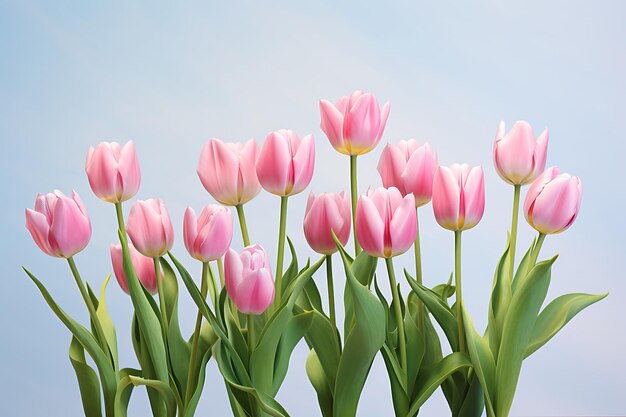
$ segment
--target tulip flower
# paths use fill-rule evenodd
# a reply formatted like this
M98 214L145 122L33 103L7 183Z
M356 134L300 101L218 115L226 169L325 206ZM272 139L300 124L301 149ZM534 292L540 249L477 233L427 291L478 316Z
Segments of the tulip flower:
M256 173L256 164L258 149L256 141L251 139L245 143L225 143L218 139L212 138L207 142L202 151L197 169L197 173L203 185L213 198L224 205L235 206L243 204L251 200L259 193L261 188Z
M458 231L471 229L480 221L484 212L485 201L484 190L484 177L482 167L471 167L466 164L454 164L449 167L440 166L436 171L433 184L433 209L437 222L443 227L449 230Z
M307 187L311 180L313 173L315 158L315 144L312 135L308 135L302 139L293 131L283 129L269 134L264 142L257 161L256 168L259 181L265 190L279 196L289 196L300 193Z
M131 208L126 227L129 236L136 249L145 256L152 258L158 258L164 254L173 247L174 233L169 214L163 202L158 199L149 199L144 201L140 200L136 201Z
M338 151L347 155L359 155L364 154L374 149L381 139L387 120L390 108L389 102L385 103L381 111L377 100L373 94L357 90L349 97L341 97L335 105L326 100L320 100L321 127L327 136L332 146Z
M184 240L185 246L191 256L202 262L208 262L221 258L229 248L232 238L232 217L231 212L228 208L219 205L209 204L203 208L199 218L197 218L194 210L190 206L186 209L184 217Z
M548 141L548 129L545 129L536 140L531 125L525 121L517 121L509 132L505 134L505 123L501 121L498 127L493 149L494 164L499 175L507 182L513 185L523 185L531 183L545 169Z
M316 196L312 192L309 196L305 212L304 225L304 233L307 241L313 250L321 254L328 255L334 253L338 250L335 242L333 238L333 231L343 246L347 243L350 234L351 220L351 210L349 197L343 192L338 194L330 193L322 193Z
M417 221L413 194L409 194L403 197L396 187L387 188L368 189L367 195L360 197L357 205L356 218L356 232L357 238L363 250L372 256L386 258L399 255L407 251L412 245L415 239L417 231Z
M529 224L541 234L554 234L562 232L571 226L578 214L582 195L582 186L579 178L565 173L560 173L556 166L548 169L534 181L527 193L524 204L524 213Z
M139 253L132 244L129 244L130 257L135 271L139 280L142 284L151 294L156 294L157 290L157 286L156 275L153 260ZM130 293L123 267L123 259L122 246L118 244L110 246L110 255L115 276L122 290L128 294ZM161 273L161 280L163 278Z
M95 195L103 201L115 203L126 201L133 197L138 191L141 179L141 174L137 156L133 142L129 141L123 146L116 142L101 142L96 148L90 147L86 160L85 168L91 188Z
M90 240L92 231L90 218L84 205L78 194L73 191L71 199L56 189L53 193L43 194L38 194L35 204L35 209L26 209L26 227L31 234L38 247L45 253L53 257L68 258L83 250Z
M232 249L226 252L224 263L225 286L230 297L241 313L260 315L267 309L274 299L274 283L269 258L263 247L257 244L246 247L242 252L238 253Z
M438 166L437 156L428 143L420 144L417 140L412 139L407 141L402 140L397 145L387 144L381 155L377 168L382 180L384 188L395 187L404 195L411 193L415 196L416 208L426 204L432 199L432 187L434 174Z

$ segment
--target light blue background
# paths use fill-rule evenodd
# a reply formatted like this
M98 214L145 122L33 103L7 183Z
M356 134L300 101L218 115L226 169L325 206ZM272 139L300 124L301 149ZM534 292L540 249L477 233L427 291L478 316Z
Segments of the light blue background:
M626 15L623 1L405 2L377 7L366 3L308 2L297 6L289 2L199 3L120 2L114 5L4 0L0 5L0 123L2 182L2 289L0 293L2 415L19 417L81 415L79 393L67 355L69 334L52 314L19 266L27 264L68 312L85 322L86 313L65 262L42 255L24 228L24 207L31 207L38 192L78 190L93 217L93 236L90 246L75 258L84 276L96 287L111 270L107 247L116 240L114 209L93 197L84 174L86 148L103 140L135 140L144 177L138 198L161 197L167 202L177 233L175 251L194 272L201 268L185 254L181 240L182 213L188 204L198 209L210 199L194 173L201 147L211 135L228 140L262 139L271 130L287 127L316 136L317 162L312 191L348 189L347 158L333 151L319 127L318 99L335 99L361 87L393 103L383 142L412 137L432 142L443 165L460 161L484 165L487 201L483 222L464 235L464 282L466 303L478 328L483 329L494 266L503 248L510 221L511 188L499 179L492 166L492 142L498 121L529 120L538 131L550 126L549 163L581 177L585 191L580 216L570 231L547 239L543 255L561 254L554 269L550 298L566 292L611 292L611 296L574 319L552 342L525 362L511 415L610 415L626 413L623 397L625 391L624 250L624 125ZM446 279L452 268L452 234L436 226L429 205L420 212L426 283L432 286ZM279 399L294 416L319 416L314 392L304 373L305 346L298 347ZM275 252L278 198L263 194L247 206L252 238ZM388 383L382 359L377 358L363 394L359 416L392 416ZM135 364L129 340L130 300L113 282L108 291L109 308L117 325L124 366ZM228 403L213 361L198 415L228 415ZM310 254L300 231L306 193L291 198L288 229L303 256ZM360 189L380 184L375 168L382 146L360 159ZM448 415L447 405L438 391L421 411L424 416ZM191 333L195 310L187 296L180 305L185 333ZM148 416L145 394L139 390L132 400L130 416ZM533 234L521 217L520 249L527 247ZM397 261L398 267L413 265L409 253ZM232 245L241 246L238 233Z

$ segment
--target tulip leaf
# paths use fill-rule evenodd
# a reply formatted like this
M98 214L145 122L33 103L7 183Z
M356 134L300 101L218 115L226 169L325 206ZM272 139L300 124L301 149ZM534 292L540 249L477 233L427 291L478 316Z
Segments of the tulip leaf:
M120 378L117 387L114 403L115 417L127 417L127 409L134 386L130 380L130 376L135 376L139 377L143 374L141 371L131 368L124 368L119 371L119 376Z
M211 350L209 345L202 350L199 351L204 351L198 374L197 381L194 392L190 400L186 406L185 411L184 417L193 417L195 413L198 403L200 399L206 376L206 367L208 362L211 357Z
M105 295L106 289L111 277L110 273L103 283L101 287L99 301L98 299L96 314L103 330L104 334L113 362L114 369L118 369L119 364L118 355L116 330L108 312Z
M530 270L535 265L529 265L531 256L534 250L536 242L536 238L533 238L530 246L522 258L515 273L511 286L512 293L515 293L521 282L523 281Z
M97 375L93 369L87 364L83 347L77 339L73 335L69 349L69 357L77 378L84 412L86 417L101 417L101 403L100 384Z
M289 248L291 256L291 261L289 265L285 271L283 275L282 286L282 293L284 293L291 282L297 277L299 272L298 267L297 254L294 246L290 238L287 236L287 241Z
M170 385L158 380L146 379L141 377L129 375L129 382L135 386L145 386L153 389L160 394L166 404L167 412L167 417L176 417L177 411L177 399ZM182 404L178 404L180 409L182 409Z
M511 291L511 282L509 279L510 255L510 245L507 240L506 248L498 263L494 276L488 314L488 329L489 327L488 337L490 348L496 362L497 361L504 320L506 316L512 296Z
M280 340L277 351L273 375L273 386L272 393L276 395L286 376L291 355L296 345L305 336L313 321L314 317L312 311L308 311L292 316Z
M423 334L419 330L417 322L417 311L412 311L417 309L416 302L419 301L414 292L410 292L407 302L408 308L408 314L406 314L404 323L406 338L406 350L411 353L407 357L407 392L410 398L414 390L417 377L421 367L425 352L425 342Z
M333 417L333 393L321 363L314 348L309 353L306 362L306 372L309 379L317 394L319 404L323 417Z
M378 258L370 256L364 252L361 252L354 261L344 250L342 253L342 258L344 262L348 262L353 273L358 282L369 288L373 279L376 269ZM352 297L352 293L347 284L344 291L344 304L345 308L344 327L344 337L349 334L350 330L354 324L355 318Z
M401 368L396 354L387 342L382 346L381 353L386 366L391 388L392 398L394 409L397 416L404 416L408 412L409 406L409 396L407 392L406 381L406 374Z
M439 284L432 288L432 291L439 295L442 300L447 304L447 300L455 294L456 289L454 285L452 285L453 274L451 273L448 280L446 284Z
M323 371L326 382L332 392L334 390L337 372L341 355L341 347L339 337L337 330L326 316L314 309L311 313L313 317L313 321L310 326L305 337L308 344L315 353L316 358L315 361L319 363Z

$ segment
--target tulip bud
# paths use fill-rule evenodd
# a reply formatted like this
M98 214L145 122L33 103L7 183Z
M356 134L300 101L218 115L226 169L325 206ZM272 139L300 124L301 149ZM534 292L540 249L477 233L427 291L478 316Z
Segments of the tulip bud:
M231 242L233 233L232 224L232 216L230 210L223 206L211 204L204 207L198 219L197 220L195 212L190 206L186 209L184 217L184 226L183 226L185 246L192 257L203 262L207 262L219 259L223 256L228 249Z
M349 197L343 192L338 194L330 193L322 193L317 196L310 192L305 212L304 225L304 233L307 241L313 250L321 254L328 255L333 253L338 250L332 234L334 232L341 244L345 245L349 239L351 224L351 205Z
M87 156L85 168L91 188L95 195L102 200L114 203L126 201L133 197L138 191L141 179L141 174L137 156L133 142L129 141L122 147L118 142L101 142L96 148L90 147Z
M416 140L412 139L407 141L400 141L397 145L387 144L381 155L377 169L381 176L384 188L395 187L404 195L411 193L415 196L416 208L426 204L432 199L432 187L434 174L438 166L437 156L428 143L420 145Z
M159 199L149 199L144 201L140 200L136 201L131 208L126 227L129 236L136 249L145 256L152 258L159 257L163 255L173 247L174 233L169 214L163 202Z
M261 315L270 305L273 301L275 292L269 257L261 245L252 245L243 249L240 254L230 248L226 253L224 263L225 286L230 297L241 313Z
M38 247L45 253L51 256L63 258L68 258L83 250L89 242L92 231L90 219L86 209L78 194L73 191L71 199L61 192L56 190L45 195L40 193L37 197L34 210L26 209L26 227L31 234Z
M288 196L297 194L304 190L310 182L313 174L315 158L315 145L312 134L305 136L302 140L294 131L282 129L269 134L264 142L257 161L256 169L259 181L264 189L273 194L281 196Z
M157 283L153 259L145 256L138 252L133 245L129 243L129 248L132 265L139 280L146 290L153 294L157 294ZM118 244L110 246L110 253L113 269L118 283L124 292L130 293L123 267L123 257L122 246ZM163 274L161 271L161 278L163 281Z
M225 143L215 138L211 138L203 148L197 170L198 175L203 185L213 198L222 204L232 206L243 204L254 198L260 191L261 187L258 180L256 170L256 164L258 149L256 141L252 139L245 143Z
M526 121L518 121L513 126L511 130L505 135L505 126L504 122L500 122L494 143L494 164L499 175L507 182L514 185L523 185L531 183L545 169L548 141L548 129L544 130L539 137L535 140L532 128Z
M525 217L530 225L539 232L545 234L554 234L562 232L571 226L578 214L582 196L582 186L579 178L565 173L560 173L556 166L548 169L533 182L527 193L524 204Z
M356 211L356 233L358 241L364 251L372 256L388 258L399 255L407 251L414 243L417 231L417 219L413 194L408 194L403 197L398 189L394 187L388 189L382 188L369 189L366 195L359 198Z
M480 221L484 212L485 201L484 190L484 179L482 167L471 167L466 164L454 164L449 167L440 166L436 171L433 184L433 209L437 222L443 227L449 230L458 231L471 229Z
M350 97L344 96L339 99L335 105L326 100L320 100L321 128L326 134L333 147L341 153L349 155L357 155L364 154L374 149L381 139L388 118L390 107L389 101L380 110L377 100L373 94L357 90Z

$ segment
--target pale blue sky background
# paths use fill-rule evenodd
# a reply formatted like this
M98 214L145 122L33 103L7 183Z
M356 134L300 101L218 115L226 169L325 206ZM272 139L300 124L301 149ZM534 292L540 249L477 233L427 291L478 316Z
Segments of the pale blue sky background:
M626 193L623 186L626 53L626 9L620 1L397 2L384 6L358 2L307 2L297 6L289 2L187 2L175 5L171 2L107 2L107 7L90 4L5 0L0 3L0 162L3 186L0 321L3 331L0 345L2 414L16 417L81 415L79 393L67 355L69 336L20 269L23 263L42 279L66 311L84 321L87 316L65 263L39 252L24 227L24 207L31 207L38 192L78 190L88 207L94 224L91 246L75 258L84 276L96 287L111 270L107 246L116 240L114 209L92 196L83 169L87 147L102 140L136 140L144 180L137 198L160 197L167 202L178 234L175 251L193 271L201 268L185 254L180 233L184 208L189 204L198 209L210 200L194 173L201 147L211 135L228 140L263 139L268 131L285 127L315 135L318 157L312 191L348 189L347 159L333 151L319 127L318 99L335 99L360 87L393 104L383 142L413 137L431 142L443 164L463 161L485 166L487 203L484 221L465 235L464 275L466 303L478 328L484 328L493 270L503 246L510 220L511 189L497 177L491 162L492 140L499 120L527 119L536 129L551 128L548 162L581 177L585 189L580 217L568 232L548 239L543 255L562 254L554 269L550 298L566 292L612 292L609 298L580 315L548 345L525 362L512 415L614 415L626 413L623 398L626 382L624 298L626 294L623 272ZM430 286L445 280L452 268L452 234L436 226L429 205L420 213L426 280ZM319 416L314 392L304 373L305 346L297 349L279 399L294 416ZM248 206L252 238L275 250L278 199L264 194ZM365 389L359 416L392 415L388 383L382 360L377 358ZM124 365L134 364L129 338L130 302L114 282L108 290L109 308L117 324ZM212 361L199 415L229 415L227 399L215 365ZM300 231L306 193L291 198L288 229L303 256L310 254ZM360 188L380 184L375 168L382 146L361 159ZM442 396L438 391L419 415L440 416L449 414ZM196 310L185 296L181 305L184 331L191 332ZM148 416L145 394L138 390L131 403L132 416ZM522 218L519 247L526 247L533 235ZM396 264L410 266L413 257L406 254Z

